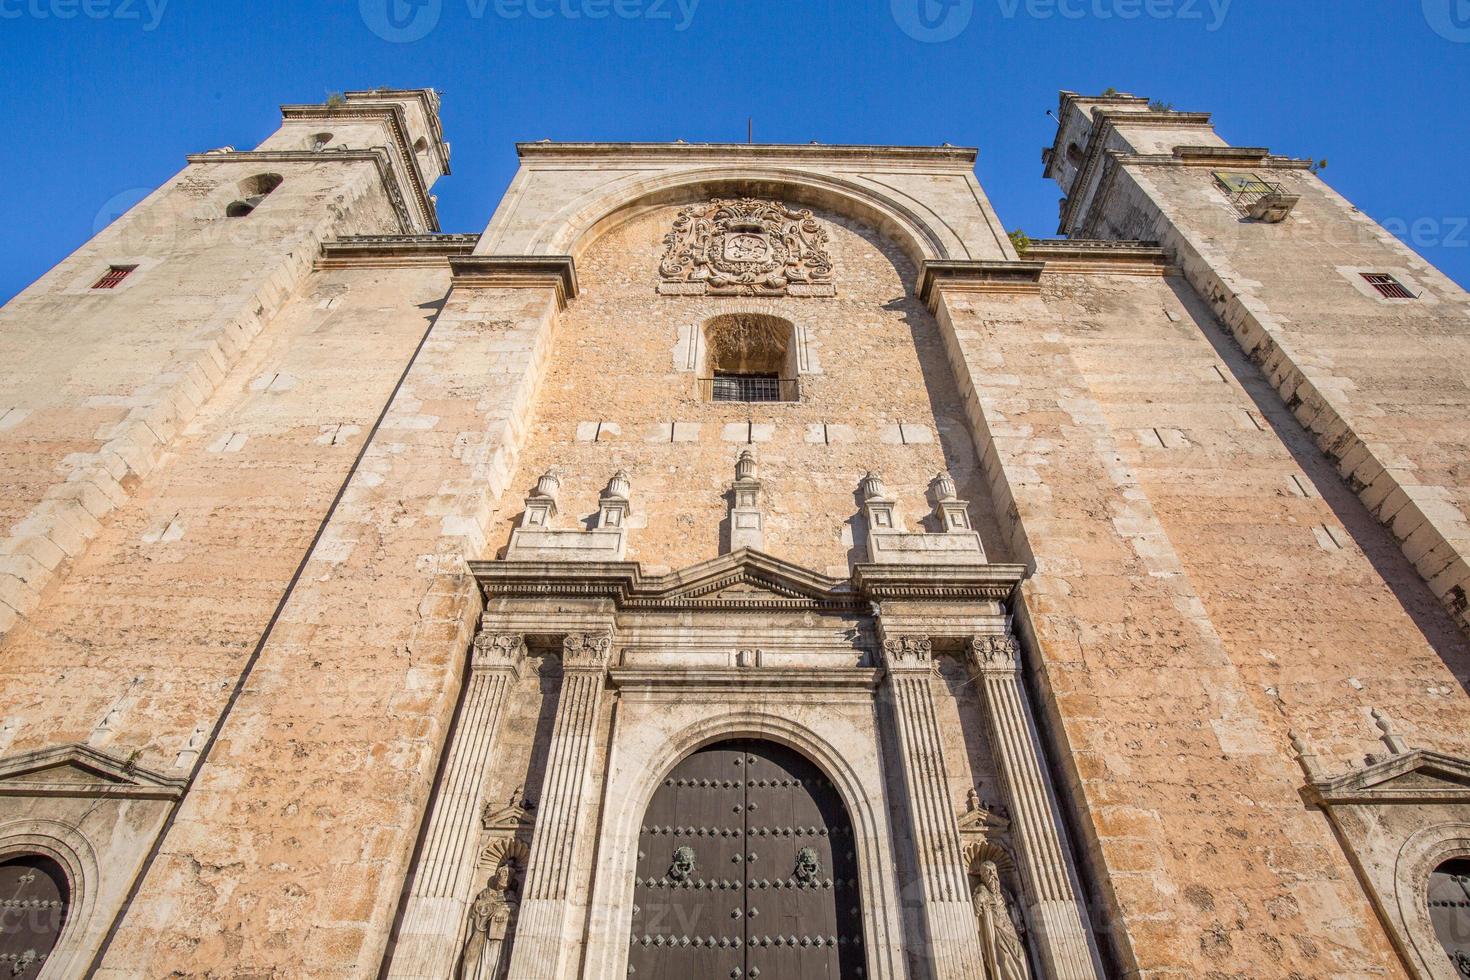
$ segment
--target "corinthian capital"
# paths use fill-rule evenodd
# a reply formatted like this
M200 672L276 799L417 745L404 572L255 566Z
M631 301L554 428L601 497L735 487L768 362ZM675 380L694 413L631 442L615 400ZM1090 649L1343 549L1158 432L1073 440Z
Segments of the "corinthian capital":
M933 664L932 641L926 636L907 635L886 637L883 641L881 649L887 669L914 668L927 668Z
M602 670L607 666L612 646L613 637L611 632L598 632L594 633L567 633L563 640L563 669L589 669Z
M515 633L502 633L486 629L479 632L474 641L472 660L472 665L475 670L509 669L518 672L526 656L526 647L523 635Z
M1020 663L1020 647L1013 635L1007 633L979 635L972 637L969 645L970 665L976 669L1014 671Z

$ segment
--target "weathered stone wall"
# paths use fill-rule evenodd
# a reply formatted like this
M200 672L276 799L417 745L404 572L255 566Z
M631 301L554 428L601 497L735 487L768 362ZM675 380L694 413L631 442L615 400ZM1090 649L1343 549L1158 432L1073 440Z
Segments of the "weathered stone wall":
M950 469L987 546L997 538L933 317L909 294L915 269L895 247L861 226L826 213L818 215L831 232L838 296L825 299L660 296L656 291L663 240L678 209L662 207L608 232L587 250L577 268L583 294L563 316L546 383L511 498L501 507L492 546L503 547L520 512L519 502L546 468L563 467L560 527L574 527L597 511L598 493L617 469L627 469L633 484L633 512L627 558L676 569L718 555L736 453L750 445L760 458L766 510L764 551L845 578L850 562L866 560L857 499L857 483L868 469L882 474L916 531L932 509L927 484L940 469ZM694 372L682 371L686 333L717 314L760 311L786 318L807 332L816 372L802 377L799 403L715 403L702 400Z
M1414 742L1464 752L1465 685L1470 649L1381 528L1332 475L1330 465L1181 278L1098 276L1047 276L1040 297L944 291L941 312L954 331L951 352L969 390L997 506L1015 509L1003 531L1037 571L1026 587L1029 613L1043 656L1038 683L1054 700L1066 770L1088 814L1084 831L1119 919L1111 921L1129 968L1154 976L1397 975L1399 969L1365 896L1322 817L1304 808L1286 731L1293 727L1329 748L1338 765L1371 748L1370 705L1405 718Z
M79 557L113 509L127 500L305 277L324 239L339 234L393 233L402 230L377 169L369 161L242 162L223 156L191 165L0 310L0 361L7 365L7 391L0 400L0 481L7 487L0 512L0 633L37 606L60 566ZM248 218L227 218L225 208L240 195L239 183L266 171L286 178ZM91 289L111 264L138 266L116 289Z

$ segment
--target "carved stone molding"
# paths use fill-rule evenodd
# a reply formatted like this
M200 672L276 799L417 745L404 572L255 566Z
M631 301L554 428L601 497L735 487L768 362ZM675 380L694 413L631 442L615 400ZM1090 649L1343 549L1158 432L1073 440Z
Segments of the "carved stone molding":
M666 252L660 267L660 293L670 295L834 296L833 265L827 250L828 234L809 209L796 210L779 203L748 198L737 200L716 199L680 210L670 233L665 238Z
M525 661L527 651L524 636L517 633L501 633L490 630L483 630L475 637L472 656L472 667L475 671L505 669L518 674Z
M610 632L600 633L568 633L563 640L563 665L565 670L577 669L602 671L606 669L611 651L613 638Z
M929 669L933 663L933 653L932 642L927 636L904 636L886 637L882 643L882 653L885 665L889 670L908 668L916 668Z
M1020 647L1014 636L1009 634L988 634L971 637L969 648L971 666L980 671L1014 671L1020 664Z

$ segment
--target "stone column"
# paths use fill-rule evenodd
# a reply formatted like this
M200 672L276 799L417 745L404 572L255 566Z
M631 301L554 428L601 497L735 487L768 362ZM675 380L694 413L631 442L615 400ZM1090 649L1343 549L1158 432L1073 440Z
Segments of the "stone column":
M576 846L585 829L583 817L589 793L588 784L612 638L611 633L570 633L563 640L563 677L525 878L508 980L561 980L576 962L570 954L578 941L570 932L572 876L576 868Z
M882 652L887 673L886 690L892 704L906 794L907 814L917 855L920 913L927 940L928 974L936 980L957 980L979 976L983 972L981 948L961 849L957 819L946 785L946 770L931 684L934 671L931 642L927 637L904 636L884 638Z
M1017 863L1030 905L1028 916L1043 976L1057 980L1095 980L1099 978L1069 872L1057 823L1057 812L1042 764L1038 735L1020 679L1020 649L1012 634L973 636L970 646L970 666L983 696L988 733L1010 810Z
M484 776L489 766L493 744L509 693L519 676L527 652L522 635L482 631L474 641L471 672L460 716L452 733L441 785L430 810L428 825L388 977L434 980L450 976L460 949L460 938L466 921L479 838Z

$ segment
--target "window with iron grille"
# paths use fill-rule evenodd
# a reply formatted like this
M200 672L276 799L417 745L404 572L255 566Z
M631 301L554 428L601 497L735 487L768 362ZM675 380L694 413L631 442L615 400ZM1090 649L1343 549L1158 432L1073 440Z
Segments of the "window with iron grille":
M1393 299L1412 299L1417 298L1392 275L1375 273L1362 273L1363 278L1379 292L1383 297Z
M138 266L132 265L123 266L113 265L93 284L92 289L112 289L120 285Z
M712 380L711 401L738 402L776 402L782 400L781 380L777 374L746 374L727 372L717 372Z

